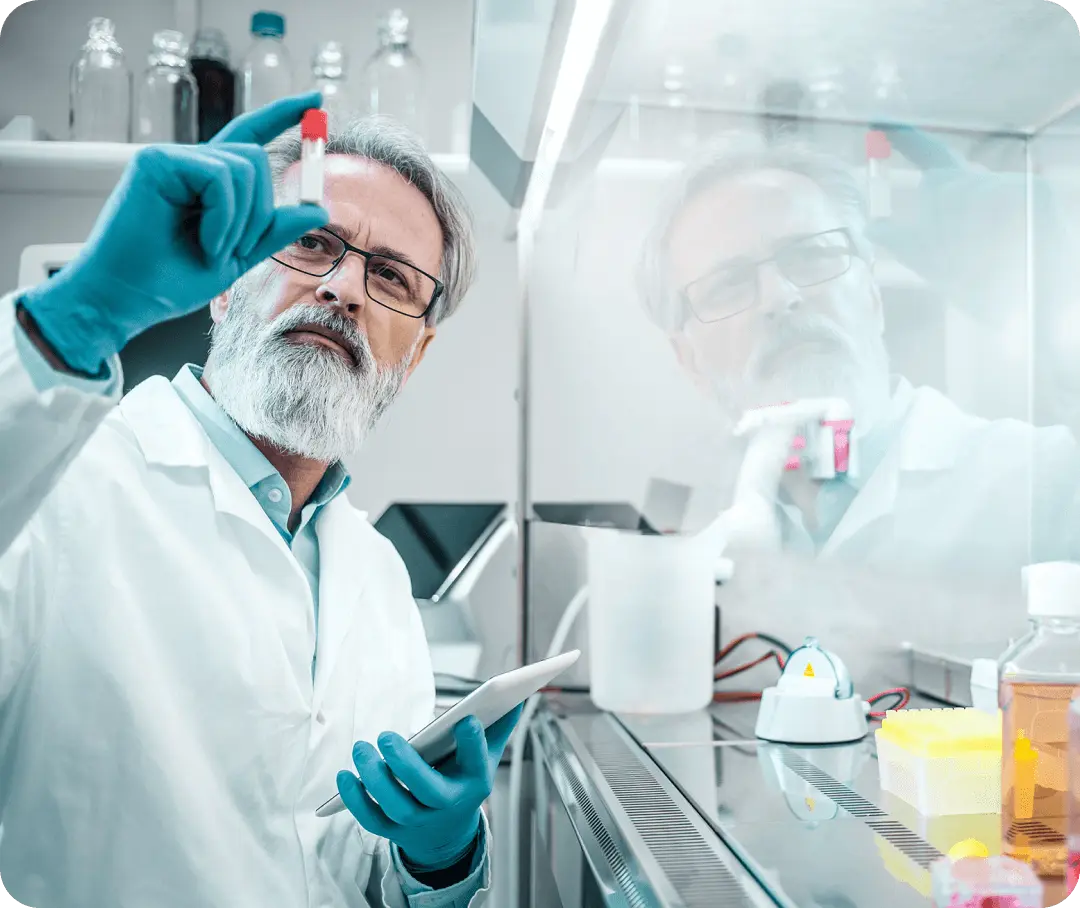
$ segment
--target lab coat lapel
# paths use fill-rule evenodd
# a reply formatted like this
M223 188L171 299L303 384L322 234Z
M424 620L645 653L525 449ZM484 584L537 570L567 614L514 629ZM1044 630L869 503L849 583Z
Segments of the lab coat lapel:
M954 467L965 440L973 430L985 421L962 412L950 400L931 388L912 389L906 382L902 382L895 397L897 414L902 421L900 435L854 500L820 553L826 557L836 554L841 547L872 522L895 512L898 494L904 473L948 470Z
M258 502L221 453L215 448L195 417L166 378L155 376L141 383L123 398L120 406L139 443L148 464L176 468L202 468L207 470L215 506L219 512L231 514L257 529L285 554L289 554L287 546Z
M368 591L367 573L358 567L363 563L363 552L357 550L360 536L356 531L356 521L362 518L342 493L325 506L317 517L315 526L319 547L320 568L319 575L319 609L314 704L317 710L325 698L335 668L355 623L357 614Z

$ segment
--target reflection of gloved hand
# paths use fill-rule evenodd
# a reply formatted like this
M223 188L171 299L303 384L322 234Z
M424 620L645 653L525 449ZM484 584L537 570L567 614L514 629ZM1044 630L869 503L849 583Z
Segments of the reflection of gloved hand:
M979 297L983 288L999 283L1003 274L1022 275L1026 232L1025 207L1027 183L1025 174L989 172L966 162L941 140L908 126L875 126L886 132L893 147L923 172L914 211L872 224L869 239L885 248L904 264L947 293L961 292L962 297ZM1016 261L1003 261L1001 256L1012 256ZM987 268L987 261L995 262L993 268Z
M95 374L105 359L121 350L130 339L156 323L193 312L233 284L242 274L307 231L327 223L328 213L317 205L275 207L267 156L260 146L298 122L304 110L320 105L322 96L315 92L279 101L236 119L204 146L151 146L137 151L108 200L80 254L55 277L25 293L21 301L45 337L71 368Z
M869 238L893 254L901 263L915 271L959 303L968 303L981 318L1004 315L1024 291L1026 243L1026 175L1021 172L996 172L968 163L941 140L909 126L875 126L886 132L893 147L923 172L913 209L899 211L890 219L872 223Z
M369 742L357 742L352 756L360 777L343 770L336 778L340 797L363 828L396 844L406 859L419 870L430 871L446 869L465 857L472 850L480 828L482 803L491 795L496 769L522 709L520 705L486 730L474 716L461 721L455 728L457 752L443 772L432 769L400 735L385 733L378 738L382 757Z

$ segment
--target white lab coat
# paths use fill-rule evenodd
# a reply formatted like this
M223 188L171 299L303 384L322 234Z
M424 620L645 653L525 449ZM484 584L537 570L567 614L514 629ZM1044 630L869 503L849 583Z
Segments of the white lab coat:
M13 348L13 306L0 301L0 690L0 876L13 896L37 908L164 908L188 906L352 908L406 904L385 840L367 835L347 812L326 821L314 809L334 792L336 771L351 766L352 743L392 728L407 736L431 719L435 702L428 649L405 567L391 545L341 496L324 508L317 521L321 563L318 656L313 684L314 611L307 579L262 509L164 378L148 379L119 403L63 387L38 395Z
M909 680L908 669L899 645L903 642L966 656L996 654L1025 625L1020 570L1031 561L1079 558L1075 495L1080 481L1076 441L1063 427L1037 428L1017 420L988 420L964 412L939 391L900 382L893 400L892 421L897 430L893 441L819 551L811 541L796 507L781 503L776 514L785 527L783 549L778 552L745 552L735 555L734 579L720 592L723 638L765 629L796 645L804 635L814 635L843 658L865 694ZM763 669L739 678L735 687L750 688L773 683L775 674ZM723 471L733 478L734 466Z

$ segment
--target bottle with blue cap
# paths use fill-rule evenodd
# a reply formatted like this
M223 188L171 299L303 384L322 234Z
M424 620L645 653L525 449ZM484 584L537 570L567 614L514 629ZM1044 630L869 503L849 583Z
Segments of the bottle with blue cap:
M241 103L243 111L253 110L293 93L293 79L292 62L284 42L285 30L285 18L279 12L259 11L252 16L251 27L253 42L244 58L242 69L242 92Z

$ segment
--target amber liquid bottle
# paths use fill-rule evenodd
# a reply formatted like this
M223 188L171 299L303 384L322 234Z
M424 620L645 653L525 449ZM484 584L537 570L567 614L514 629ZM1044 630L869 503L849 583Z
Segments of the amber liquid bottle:
M1031 630L1000 659L1000 702L1003 718L1002 785L1002 853L1030 864L1047 886L1049 891L1064 888L1067 874L1067 842L1070 793L1069 711L1072 700L1080 694L1080 565L1060 562L1034 565L1024 570Z

